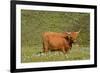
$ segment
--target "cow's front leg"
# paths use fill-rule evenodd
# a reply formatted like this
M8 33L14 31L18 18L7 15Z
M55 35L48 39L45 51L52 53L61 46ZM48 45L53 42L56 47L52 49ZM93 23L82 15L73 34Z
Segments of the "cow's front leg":
M66 53L65 48L62 48L62 51L65 56Z

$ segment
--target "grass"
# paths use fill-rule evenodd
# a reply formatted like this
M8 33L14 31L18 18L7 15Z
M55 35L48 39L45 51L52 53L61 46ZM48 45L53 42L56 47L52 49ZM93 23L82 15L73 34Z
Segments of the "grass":
M42 55L38 52L42 52L42 49L36 49L32 47L23 47L22 50L22 62L24 63L28 62L26 63L31 62L40 62L55 61L63 61L78 60L85 60L90 58L90 52L89 54L90 51L88 47L80 47L80 48L74 45L73 44L73 48L66 54L66 57L63 53L57 52L50 52L46 55L44 55L46 54Z
M58 12L46 11L42 11L26 10L21 10L21 61L22 63L37 62L41 62L54 61L77 60L85 60L90 58L90 50L89 46L90 42L90 30L89 32L90 26L90 14L88 13L69 12ZM42 51L42 40L41 35L42 37L41 33L44 32L49 31L54 32L58 32L75 31L79 31L80 28L81 30L81 31L77 39L80 44L78 45L83 45L80 48L78 47L74 44L71 50L66 54L67 56L66 58L65 55L61 54L62 53L58 54L55 55L55 52L53 52L45 56L45 55L38 56L41 55L38 53ZM79 40L80 38L80 42Z

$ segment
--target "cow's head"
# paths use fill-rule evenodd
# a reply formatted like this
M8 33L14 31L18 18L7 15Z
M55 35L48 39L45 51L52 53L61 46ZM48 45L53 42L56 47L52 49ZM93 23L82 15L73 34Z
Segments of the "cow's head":
M66 32L68 35L68 37L71 41L76 42L76 40L78 36L80 31L76 32Z
M66 40L70 42L68 43L73 43L74 42L71 36L66 36Z

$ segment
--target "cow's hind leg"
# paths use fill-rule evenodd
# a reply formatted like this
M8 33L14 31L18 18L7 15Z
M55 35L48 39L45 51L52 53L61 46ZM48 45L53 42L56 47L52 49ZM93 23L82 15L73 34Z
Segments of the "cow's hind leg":
M48 51L48 49L46 45L45 47L43 43L43 48L42 49L43 51L41 53L42 56L46 56L46 55Z
M46 57L48 50L48 44L44 42L43 43L43 49L42 47L43 51L43 53Z
M43 47L43 51L41 55L44 56L46 56L48 51L44 48Z

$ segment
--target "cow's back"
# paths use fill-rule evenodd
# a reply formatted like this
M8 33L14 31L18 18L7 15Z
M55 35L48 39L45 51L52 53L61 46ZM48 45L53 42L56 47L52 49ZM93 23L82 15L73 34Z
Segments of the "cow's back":
M54 36L65 37L69 35L67 33L63 33L53 32L45 32L41 35L45 37L52 36Z

